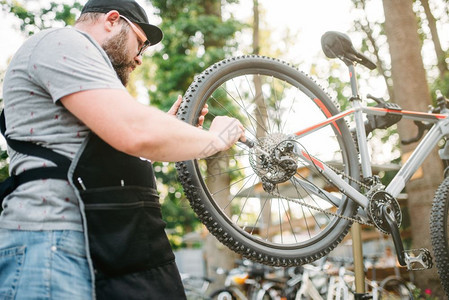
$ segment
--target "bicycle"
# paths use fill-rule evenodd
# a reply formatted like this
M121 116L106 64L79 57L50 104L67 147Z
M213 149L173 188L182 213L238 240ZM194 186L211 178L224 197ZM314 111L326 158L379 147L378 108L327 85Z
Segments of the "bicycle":
M274 272L274 269L260 264L254 263L248 260L237 261L238 267L228 271L221 269L217 269L217 274L222 274L226 275L225 283L224 287L211 292L207 299L228 300L280 300L282 289L280 286L281 282L272 277L268 281L267 278L268 274Z
M196 276L186 273L180 273L181 278L184 288L186 294L187 300L198 300L211 299L207 297L207 293L209 286L213 281L212 279L206 277L200 276Z
M411 289L406 281L399 276L391 275L378 282L376 279L376 275L375 262L377 261L377 257L367 257L367 260L372 260L372 280L365 278L365 289L370 292L370 299L376 300L381 299L394 299L413 300L414 298ZM351 259L335 257L327 257L328 261L337 265L337 271L329 277L327 300L354 299L355 292L355 274L346 268L346 265L354 261Z
M318 263L318 265L310 264L306 264L302 266L302 273L298 274L294 276L287 282L287 286L295 284L297 285L297 289L292 290L295 293L291 293L289 288L286 290L290 292L286 296L287 300L299 300L306 299L321 300L325 299L325 294L327 293L328 289L327 285L328 281L328 276L323 272L324 260L322 263Z
M429 249L404 250L399 231L402 215L396 198L435 145L449 134L449 112L446 100L440 94L437 106L427 113L404 110L397 105L371 96L376 106L366 106L359 95L355 72L356 64L373 70L377 65L355 50L348 36L337 32L327 32L322 38L323 51L330 58L340 58L349 69L352 95L348 100L352 107L341 112L325 91L311 77L279 59L257 56L241 56L223 60L206 69L196 78L186 92L177 117L195 126L203 105L209 103L210 116L226 115L238 118L245 127L247 143L238 143L228 151L207 157L209 149L203 151L206 158L176 163L178 175L190 204L199 218L216 238L232 250L254 261L269 265L286 267L306 264L326 255L341 242L354 222L374 227L384 233L392 235L399 263L411 270L430 269L433 264ZM409 159L400 169L386 188L372 172L367 143L367 134L377 128L386 129L403 119L412 119L420 128L416 141L424 137ZM443 285L449 296L449 289L448 200L449 179L445 178L437 193L432 211L431 229L437 268ZM439 154L447 167L449 159L449 147L447 142ZM222 135L234 134L233 128L228 128Z

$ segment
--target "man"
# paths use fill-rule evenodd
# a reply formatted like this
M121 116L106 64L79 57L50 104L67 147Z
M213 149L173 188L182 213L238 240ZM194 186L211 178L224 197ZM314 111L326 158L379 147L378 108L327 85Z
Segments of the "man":
M10 179L3 184L3 211L0 217L0 299L19 299L181 299L185 297L171 250L164 232L151 164L139 157L155 161L177 161L197 158L211 142L218 151L229 149L237 140L244 138L242 125L235 119L224 117L215 117L208 132L186 124L173 117L180 103L179 98L168 114L134 101L125 88L130 73L141 63L143 50L163 39L161 29L149 24L144 10L133 0L89 0L74 28L45 30L27 40L11 61L4 79L4 116L2 128L7 139L10 158ZM238 127L238 134L226 140L219 138L219 134L226 129ZM199 119L200 126L207 108Z

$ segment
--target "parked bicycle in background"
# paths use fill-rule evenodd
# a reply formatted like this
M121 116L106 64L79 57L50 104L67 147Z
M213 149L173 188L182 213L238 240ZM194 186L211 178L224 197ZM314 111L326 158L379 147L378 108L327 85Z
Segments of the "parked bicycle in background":
M376 277L376 264L378 260L378 256L365 257L365 262L370 262L371 268L371 279L365 278L365 289L373 300L391 299L410 300L414 299L413 294L414 285L409 283L399 276L395 275L390 275L378 281ZM326 300L330 300L334 299L339 300L354 299L355 292L355 277L354 272L349 268L353 265L353 260L349 258L333 257L328 257L328 262L332 263L334 267L333 271L328 270L328 273L331 274L329 281L327 296Z
M283 279L276 275L277 269L253 262L247 260L237 261L238 266L232 270L217 269L217 274L225 275L226 277L224 287L211 292L209 296L210 299L225 300L281 300Z

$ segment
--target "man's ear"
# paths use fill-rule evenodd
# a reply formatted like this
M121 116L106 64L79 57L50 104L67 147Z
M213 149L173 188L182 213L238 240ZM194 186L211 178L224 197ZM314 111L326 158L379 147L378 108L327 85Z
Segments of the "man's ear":
M106 31L111 32L113 29L115 25L116 27L119 23L120 16L119 12L115 10L112 10L105 14L105 16L104 27Z

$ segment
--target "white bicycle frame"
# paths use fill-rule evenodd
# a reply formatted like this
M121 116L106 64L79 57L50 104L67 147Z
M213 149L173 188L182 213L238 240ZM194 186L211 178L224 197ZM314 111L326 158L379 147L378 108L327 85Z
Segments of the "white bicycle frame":
M307 128L295 133L295 139L303 137L321 128L330 124L339 131L336 121L353 114L354 116L362 174L365 179L372 176L371 162L367 144L363 114L383 116L387 114L400 115L405 119L409 119L417 121L423 121L434 124L430 130L424 137L405 164L400 169L388 186L384 190L396 198L403 189L408 181L417 170L442 137L449 136L449 110L443 114L426 113L411 111L390 109L374 107L363 107L360 100L357 95L356 83L351 80L351 85L353 89L352 108L329 118L322 122L313 125ZM316 168L335 184L343 193L362 207L367 208L369 203L369 199L349 184L334 171L324 163L315 158L310 156L304 151L300 151L297 155L304 161ZM327 199L337 206L342 200L333 195L304 182L303 187L313 194L325 194ZM447 159L449 152L449 148L447 147L442 151L440 151L440 156ZM350 71L353 71L354 66L350 66Z
M330 277L329 282L327 300L345 300L352 299L354 298L352 294L349 293L349 289L346 283L344 278L345 274L346 271L344 267L340 267L338 271L338 276L334 276ZM372 300L377 300L377 296L375 299ZM351 295L351 299L349 296ZM373 296L375 295L374 293Z
M316 267L312 265L303 265L304 270L301 279L301 285L295 296L295 300L300 300L304 298L302 297L309 297L310 299L317 300L324 300L315 286L311 278L311 273L316 272L322 272L322 269Z

